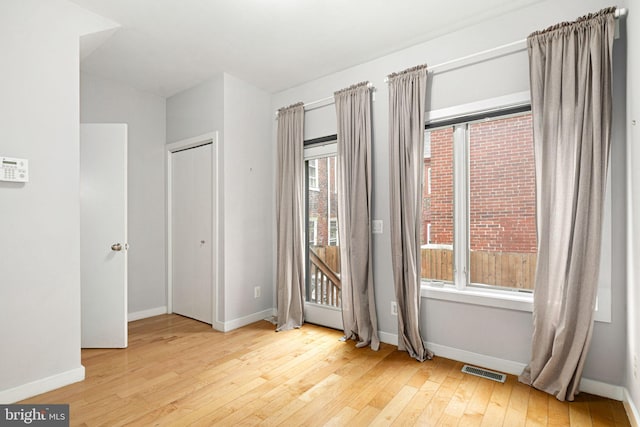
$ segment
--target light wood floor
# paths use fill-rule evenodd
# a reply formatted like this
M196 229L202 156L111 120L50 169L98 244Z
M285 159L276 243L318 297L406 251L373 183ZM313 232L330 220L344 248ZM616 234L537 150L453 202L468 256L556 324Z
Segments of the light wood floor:
M122 350L82 350L82 362L86 369L86 380L33 398L21 403L70 403L71 425L140 425L282 425L291 426L338 425L503 426L626 426L630 425L620 402L583 394L573 403L565 403L520 383L512 376L503 384L461 373L461 363L438 357L431 361L418 363L392 346L383 344L377 353L367 349L355 349L353 342L340 342L341 332L310 325L294 331L275 333L273 325L264 321L224 334L196 321L174 315L164 315L130 323L129 348Z

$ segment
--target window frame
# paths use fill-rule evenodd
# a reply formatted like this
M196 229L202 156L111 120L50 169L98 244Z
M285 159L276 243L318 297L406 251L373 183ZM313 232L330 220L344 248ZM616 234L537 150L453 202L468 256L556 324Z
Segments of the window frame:
M469 124L490 118L502 118L518 115L530 110L529 97L519 96L512 102L492 107L485 103L473 104L474 108L462 106L458 109L448 109L447 114L438 111L425 115L428 117L425 127L425 131L452 127L453 149L452 168L453 182L453 283L422 279L421 296L436 299L531 312L533 308L533 291L495 286L471 284L470 277L470 252L469 248L470 236L470 200L469 187L470 183ZM438 117L438 112L443 115Z
M336 151L336 155L332 157L333 161L332 162L329 158L328 161L328 173L331 177L331 170L333 170L333 179L329 179L329 184L330 186L329 193L337 194L338 193L337 188L338 184L337 183L337 153ZM333 183L332 187L331 183Z
M467 258L469 236L459 230L469 230L463 222L461 229L458 222L466 219L467 215L458 215L458 209L467 209L469 204L468 187L468 157L462 153L454 147L453 165L454 171L454 284L421 279L421 297L425 298L471 304L475 305L529 312L533 311L534 292L529 291L525 292L515 289L475 286L460 286L467 283L466 276L469 269ZM525 91L472 103L425 112L425 130L452 125L463 120L467 123L473 121L474 116L491 114L500 116L500 112L530 109L530 93ZM594 319L599 322L611 323L611 265L601 258L601 270L604 265L606 271L600 274ZM604 230L610 229L611 215L611 180L608 178L605 202L605 218L603 226ZM459 177L456 168L464 170L463 175ZM455 247L466 248L462 251L456 251ZM605 258L607 254L603 250L601 257ZM454 145L456 140L454 127ZM460 264L464 268L457 268ZM602 278L608 275L608 279Z
M305 228L307 231L305 233L305 268L304 274L305 280L305 287L304 291L305 299L304 303L305 319L309 321L323 324L327 323L333 327L339 328L340 323L332 315L327 315L327 312L333 311L338 313L342 310L331 307L318 305L310 301L311 289L309 285L310 281L309 271L310 261L309 252L311 244L308 234L309 225L312 221L314 225L314 233L317 241L318 229L318 217L310 217L308 191L313 189L307 186L308 180L308 172L309 168L305 166ZM315 160L317 165L317 160L331 156L337 156L337 135L330 135L328 136L304 141L303 160L306 165L308 161Z

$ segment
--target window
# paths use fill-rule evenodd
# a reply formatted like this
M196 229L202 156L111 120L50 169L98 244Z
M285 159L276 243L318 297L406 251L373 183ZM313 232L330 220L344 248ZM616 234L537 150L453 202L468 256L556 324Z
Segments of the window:
M331 218L329 222L329 245L332 246L337 246L338 244L338 227L337 218Z
M444 109L427 111L426 116L430 156L424 170L422 233L422 297L531 312L533 308L533 289L537 244L533 239L535 227L535 183L532 145L525 142L531 135L529 92L520 92L505 96ZM603 242L598 289L594 321L611 322L611 284L614 273L612 266L612 216L616 215L611 196L612 180L610 175L607 181L603 222ZM491 133L496 137L503 132L503 141L508 139L508 146L502 151L491 145L488 138ZM431 194L427 193L429 174L427 168L431 168ZM612 143L612 152L622 149ZM502 201L507 198L510 202L507 209ZM449 228L453 229L453 237L446 233Z
M467 118L444 126L427 129L431 157L424 159L424 167L422 251L422 277L423 281L452 283L459 290L469 287L485 287L533 291L536 260L535 171L531 116L530 111L509 114L504 113Z
M522 114L469 123L466 127L468 142L469 215L468 220L470 283L520 289L532 291L534 284L537 245L536 226L536 204L534 152L531 113Z
M315 246L317 242L317 231L318 219L316 218L309 218L308 223L308 241L310 246Z
M309 189L319 191L318 176L318 159L312 159L307 162L308 168L308 183Z
M431 158L431 142L430 135L431 135L429 131L425 131L424 140L424 152L423 157L426 159Z

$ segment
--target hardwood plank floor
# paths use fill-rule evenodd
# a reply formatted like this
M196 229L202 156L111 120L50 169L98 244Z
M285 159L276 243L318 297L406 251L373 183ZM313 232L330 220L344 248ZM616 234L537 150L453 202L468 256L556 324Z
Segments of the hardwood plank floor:
M129 323L129 348L121 350L90 349L82 351L82 362L86 369L86 380L21 402L37 404L70 403L71 425L86 426L157 426L212 425L357 426L361 425L430 426L629 426L622 403L582 393L575 402L563 402L520 383L511 375L504 384L460 373L462 363L438 357L420 364L390 345L382 344L378 352L355 348L353 342L340 342L341 332L308 324L298 330L276 333L272 324L262 321L225 334L212 330L208 325L176 315L164 315Z

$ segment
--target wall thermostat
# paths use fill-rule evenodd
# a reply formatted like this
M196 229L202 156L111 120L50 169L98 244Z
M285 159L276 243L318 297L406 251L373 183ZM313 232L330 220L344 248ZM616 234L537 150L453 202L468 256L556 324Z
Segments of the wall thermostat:
M7 157L0 156L0 181L15 182L29 182L28 169L28 160L24 159Z

